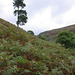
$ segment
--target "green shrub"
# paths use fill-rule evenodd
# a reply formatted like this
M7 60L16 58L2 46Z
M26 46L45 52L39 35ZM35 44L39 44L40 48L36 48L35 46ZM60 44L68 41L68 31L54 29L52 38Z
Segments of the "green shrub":
M46 36L39 36L40 39L45 40L46 40Z
M57 38L56 41L58 43L59 43L66 48L71 48L75 47L75 36L72 32L68 31L63 31L59 33Z
M26 32L29 32L27 33L34 35L34 32L30 30Z

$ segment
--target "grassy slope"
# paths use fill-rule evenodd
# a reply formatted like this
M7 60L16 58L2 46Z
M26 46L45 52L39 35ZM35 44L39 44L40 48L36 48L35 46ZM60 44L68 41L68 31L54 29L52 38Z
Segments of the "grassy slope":
M63 48L58 44L50 43L37 38L37 37L31 35L25 32L25 31L21 29L20 28L18 33L17 28L17 27L13 25L8 22L4 21L5 20L0 19L0 75L74 75L75 71L75 52L72 50L68 50L67 48L67 50Z
M68 30L74 33L75 33L75 25L71 25L66 27L61 28L48 31L43 32L38 35L42 36L46 36L46 39L49 41L55 41L59 32L62 31Z

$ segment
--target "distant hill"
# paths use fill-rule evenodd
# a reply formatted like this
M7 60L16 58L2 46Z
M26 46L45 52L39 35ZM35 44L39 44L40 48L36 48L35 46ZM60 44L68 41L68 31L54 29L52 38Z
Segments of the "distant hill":
M61 28L48 31L43 32L38 35L39 36L45 36L47 41L55 41L59 32L63 31L68 30L74 33L75 33L75 25L71 25L66 27Z
M57 44L45 41L38 38L37 37L30 34L23 30L24 29L19 28L19 31L18 31L16 26L0 18L0 75L74 75L75 73L75 51L71 49L66 49L60 46L62 45L58 44Z

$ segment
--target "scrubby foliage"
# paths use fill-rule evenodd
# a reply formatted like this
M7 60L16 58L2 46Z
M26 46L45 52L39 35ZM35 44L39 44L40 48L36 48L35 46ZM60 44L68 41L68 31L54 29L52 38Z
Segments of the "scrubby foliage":
M38 37L43 40L46 40L46 36L41 36L39 35Z
M64 48L59 45L61 44L50 43L46 41L44 41L36 37L29 34L23 30L21 29L20 28L18 33L17 31L17 27L16 27L13 25L1 19L0 20L0 75L74 75L75 73L75 52L73 50L69 49L64 49Z
M75 48L75 36L73 32L67 31L63 31L59 33L57 38L56 42L59 43L66 48Z
M30 34L34 35L34 32L31 30L26 31Z

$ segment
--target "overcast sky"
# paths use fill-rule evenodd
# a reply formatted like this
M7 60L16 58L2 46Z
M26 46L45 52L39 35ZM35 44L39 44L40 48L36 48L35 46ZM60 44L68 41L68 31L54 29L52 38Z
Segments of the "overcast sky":
M25 8L28 14L28 22L23 26L20 27L27 31L30 30L34 31L34 32L36 35L44 31L50 30L63 27L65 26L69 26L70 25L75 24L75 0L25 0L26 8ZM0 0L0 18L2 18L14 24L15 24L16 20L16 15L15 17L13 13L14 9L13 4L12 5L13 0Z

